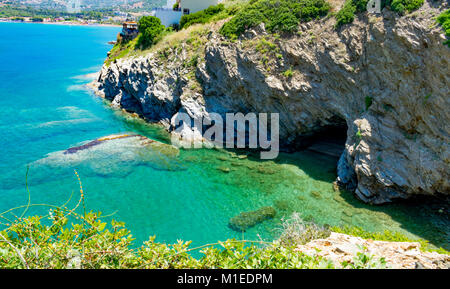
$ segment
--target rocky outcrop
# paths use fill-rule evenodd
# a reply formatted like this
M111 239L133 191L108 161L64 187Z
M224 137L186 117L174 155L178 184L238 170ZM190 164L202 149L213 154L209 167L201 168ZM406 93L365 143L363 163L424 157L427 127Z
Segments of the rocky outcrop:
M153 140L141 135L131 134L115 134L82 143L63 151L58 151L50 153L44 158L31 163L31 167L39 171L34 177L37 181L43 175L48 174L47 170L63 174L68 171L73 173L73 168L75 167L86 176L94 175L107 177L112 176L123 176L129 174L134 167L141 166L149 166L156 170L172 171L185 170L184 165L178 160L179 150L177 147Z
M450 256L433 252L424 252L420 250L420 244L416 242L394 242L367 240L357 237L332 232L328 238L324 239L316 239L304 245L298 245L297 250L311 256L319 256L332 261L336 266L345 262L357 265L357 254L362 253L371 258L371 262L377 262L382 258L385 260L387 268L398 269L450 269Z
M297 148L305 146L312 135L322 134L325 129L346 128L345 149L338 163L338 183L350 189L363 201L378 204L416 195L449 195L450 129L450 102L448 84L450 80L450 49L442 44L445 37L433 18L445 8L432 8L427 2L420 10L402 17L386 9L379 15L362 14L351 24L335 30L333 17L301 25L299 33L294 35L268 35L262 25L248 32L236 42L230 42L214 31L206 35L207 41L194 72L185 63L190 59L188 43L182 43L180 48L168 48L167 61L162 60L157 50L144 56L122 59L103 67L96 85L100 93L114 105L139 114L148 120L162 122L170 129L170 120L178 111L186 112L195 117L206 117L212 112L223 114L227 112L280 112L280 140L284 147Z

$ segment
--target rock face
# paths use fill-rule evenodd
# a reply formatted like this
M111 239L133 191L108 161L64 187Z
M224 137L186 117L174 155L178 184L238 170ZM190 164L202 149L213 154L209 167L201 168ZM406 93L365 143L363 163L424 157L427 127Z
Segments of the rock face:
M351 24L335 30L333 17L301 25L298 35L267 35L263 25L249 31L236 42L230 42L213 31L207 36L208 40L195 70L195 77L189 77L190 70L184 64L190 56L175 48L169 51L169 62L162 62L157 52L138 57L122 59L103 67L96 85L101 94L115 105L140 114L148 120L165 123L170 131L170 119L178 112L187 112L193 117L206 117L212 112L223 114L227 112L278 112L280 116L280 139L282 146L293 148L303 147L310 136L323 133L325 129L346 129L345 149L338 163L338 183L354 191L362 201L378 204L415 195L448 195L450 191L449 179L450 145L450 109L449 85L450 81L450 49L442 44L445 37L432 18L445 8L432 8L426 2L421 9L403 17L384 9L381 15L362 14Z
M323 239L317 239L312 241L307 244L298 246L297 250L311 256L318 255L332 261L337 265L343 262L348 262L353 263L358 253L363 252L367 255L373 257L374 261L381 258L385 259L387 268L398 269L446 269L450 268L450 256L436 253L437 252L422 252L420 249L420 244L415 242L394 242L365 240L361 238L332 232L329 238Z

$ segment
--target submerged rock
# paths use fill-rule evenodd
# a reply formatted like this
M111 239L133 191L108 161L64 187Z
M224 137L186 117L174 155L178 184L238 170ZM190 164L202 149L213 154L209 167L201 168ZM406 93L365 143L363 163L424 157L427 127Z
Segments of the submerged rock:
M274 202L274 206L280 211L287 211L289 209L289 205L290 205L289 201L285 200L275 200Z
M217 169L225 173L229 173L231 171L230 168L226 167L218 167Z
M353 215L352 211L348 210L349 209L344 209L343 212L343 214L349 217L352 217Z
M257 169L258 173L262 174L271 175L275 174L276 172L275 170L267 166L260 165L262 166L258 166Z
M179 151L176 147L152 140L141 135L131 134L116 134L89 141L63 151L54 152L47 155L47 157L32 163L33 167L52 169L55 172L52 174L62 173L66 170L72 171L76 169L81 171L83 175L123 176L132 171L135 166L148 166L154 169L172 171L183 169L185 168L178 159Z
M321 199L322 197L320 193L316 191L312 191L310 194L315 198L317 199Z
M245 212L240 213L239 215L234 217L230 219L229 223L229 227L236 231L243 232L249 228L254 226L266 220L274 218L276 215L276 210L268 205L267 207L263 207L255 211Z
M223 156L218 156L217 159L221 161L228 161L229 159L227 157Z

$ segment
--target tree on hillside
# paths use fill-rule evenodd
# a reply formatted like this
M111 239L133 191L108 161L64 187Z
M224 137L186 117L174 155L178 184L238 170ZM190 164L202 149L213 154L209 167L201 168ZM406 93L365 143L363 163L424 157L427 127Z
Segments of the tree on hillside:
M145 16L140 19L138 24L138 28L141 34L139 39L138 44L144 47L148 47L156 43L157 39L164 30L165 26L161 24L161 22L159 18L152 16Z

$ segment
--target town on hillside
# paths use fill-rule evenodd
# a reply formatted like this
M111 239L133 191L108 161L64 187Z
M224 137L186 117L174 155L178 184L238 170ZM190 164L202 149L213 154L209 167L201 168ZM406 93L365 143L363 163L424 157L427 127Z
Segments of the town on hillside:
M190 14L198 12L208 8L208 7L216 5L222 1L216 0L175 0L172 7L158 8L153 9L151 15L156 17L160 19L162 24L167 27L176 27L180 24L181 16ZM122 24L123 28L121 34L122 39L129 40L135 38L138 34L138 22L128 19Z
M132 0L120 0L110 5L106 5L113 0L96 1L97 5L93 5L94 1L88 0L70 0L66 1L58 0L49 1L33 0L21 0L17 1L5 0L0 0L0 22L34 22L54 24L71 24L94 25L104 24L113 25L123 25L123 35L134 35L137 31L137 23L138 19L144 16L157 16L166 27L178 25L182 16L200 11L223 1L221 0L148 0L144 1ZM98 3L103 3L103 5L98 5ZM51 6L47 3L53 3Z

